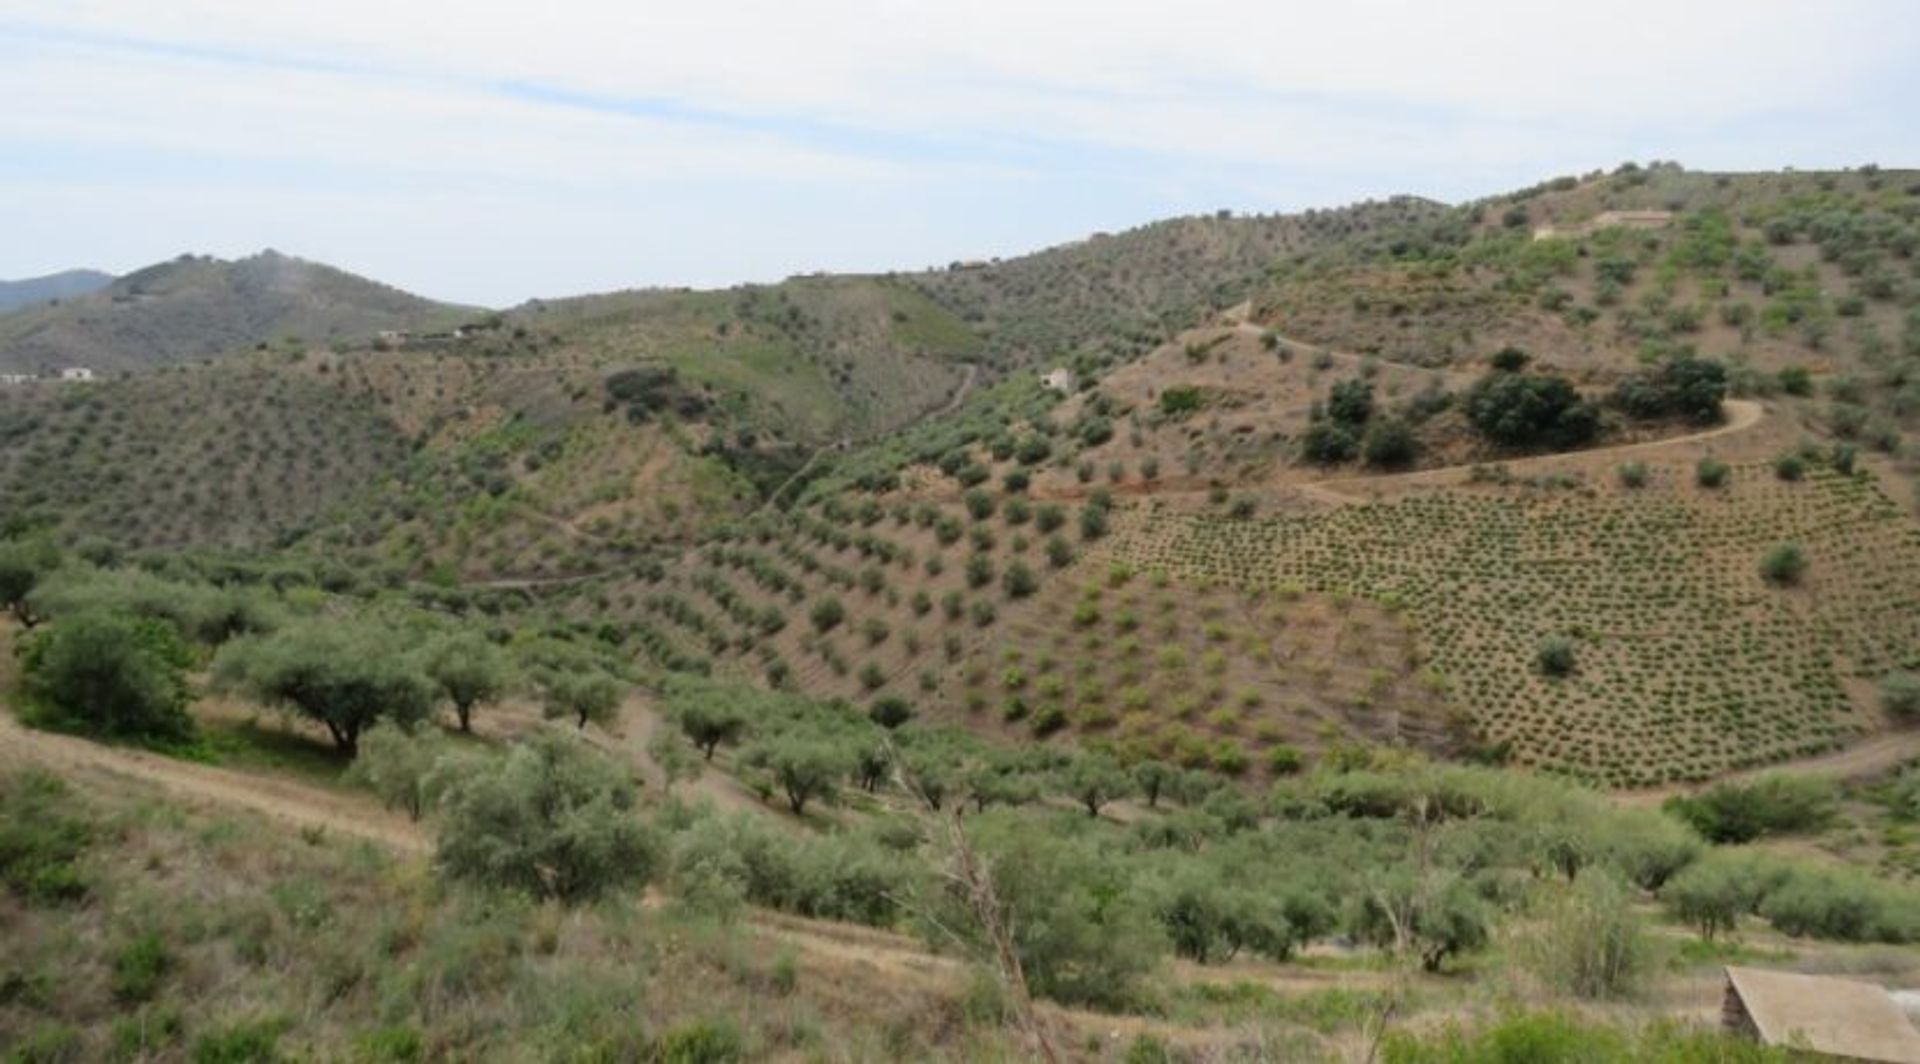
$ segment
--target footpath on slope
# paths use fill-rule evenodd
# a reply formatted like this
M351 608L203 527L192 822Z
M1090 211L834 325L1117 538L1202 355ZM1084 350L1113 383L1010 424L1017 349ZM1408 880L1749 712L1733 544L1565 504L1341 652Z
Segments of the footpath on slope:
M1868 778L1888 772L1910 761L1920 760L1920 730L1911 727L1881 733L1838 750L1805 758L1779 762L1721 775L1698 783L1676 784L1636 791L1613 792L1617 802L1630 805L1656 805L1670 797L1692 793L1717 783L1732 782L1750 782L1759 778L1784 772L1825 777L1840 781Z
M372 841L411 854L425 854L431 849L419 825L369 803L287 779L176 759L141 750L103 745L78 737L30 729L20 724L8 708L0 705L0 766L38 766L70 772L112 774L154 785L176 797L251 811L300 829L328 831Z

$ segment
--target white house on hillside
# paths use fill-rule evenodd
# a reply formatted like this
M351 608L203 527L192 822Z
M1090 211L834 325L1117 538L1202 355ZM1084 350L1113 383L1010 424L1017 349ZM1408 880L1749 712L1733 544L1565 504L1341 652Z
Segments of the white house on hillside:
M1042 375L1041 380L1043 385L1064 395L1071 393L1074 385L1074 375L1070 369L1063 367L1057 367Z
M95 375L91 369L84 367L69 367L61 370L59 379L63 381L76 382L89 382L95 380Z

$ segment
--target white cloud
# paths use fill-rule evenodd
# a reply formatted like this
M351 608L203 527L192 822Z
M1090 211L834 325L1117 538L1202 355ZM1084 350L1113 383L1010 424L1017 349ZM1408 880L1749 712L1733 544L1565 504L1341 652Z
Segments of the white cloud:
M453 278L427 290L489 301L616 283L763 276L812 264L887 267L1004 249L1183 209L1300 207L1398 191L1460 196L1633 158L1669 157L1704 166L1895 164L1920 136L1909 110L1919 22L1892 0L1620 2L1609 5L1361 0L1338 3L988 0L939 5L892 0L654 3L338 0L324 4L0 0L0 141L0 276L152 247L162 232L180 248L273 243L318 255L352 231L364 269L400 280ZM84 187L130 202L171 202L165 219L117 211L120 228L104 233L64 189ZM622 255L557 247L541 233L641 250ZM486 229L491 245L449 250L449 235Z

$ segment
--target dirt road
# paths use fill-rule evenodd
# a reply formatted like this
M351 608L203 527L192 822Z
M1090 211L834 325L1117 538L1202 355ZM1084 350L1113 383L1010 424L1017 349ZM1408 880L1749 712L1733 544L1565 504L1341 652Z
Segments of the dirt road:
M303 830L315 830L362 838L408 853L425 854L430 847L419 826L401 815L384 811L374 804L288 779L179 760L155 754L27 728L18 723L7 708L0 705L0 766L39 766L71 775L106 774L156 785L170 795L190 803L244 809Z
M1920 760L1920 729L1907 728L1878 734L1840 750L1803 759L1782 762L1723 775L1702 783L1665 786L1642 791L1618 792L1615 797L1623 804L1655 805L1672 796L1693 792L1715 783L1749 781L1766 775L1788 772L1798 775L1815 775L1840 780L1862 779L1888 772L1909 761Z

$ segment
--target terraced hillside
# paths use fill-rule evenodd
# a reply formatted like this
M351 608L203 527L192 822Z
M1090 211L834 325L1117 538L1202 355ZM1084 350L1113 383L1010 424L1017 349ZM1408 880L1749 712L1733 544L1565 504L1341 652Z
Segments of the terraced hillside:
M1701 487L1689 466L1651 462L1644 488L1588 483L1415 492L1381 501L1247 520L1205 514L1146 513L1119 536L1114 551L1134 565L1251 588L1286 587L1362 598L1404 610L1431 656L1431 666L1490 743L1506 745L1517 761L1626 786L1704 777L1735 768L1825 751L1880 725L1872 699L1855 696L1892 667L1912 667L1920 635L1920 530L1872 481L1822 468L1790 483L1765 464L1736 465L1724 487ZM1761 562L1782 544L1796 544L1810 562L1805 579L1790 587L1768 583ZM1572 661L1563 671L1543 664L1545 647L1564 640Z
M1074 360L1082 372L1144 354L1173 333L1197 324L1209 309L1230 306L1246 298L1280 258L1441 217L1442 205L1414 197L1399 197L1331 210L1311 210L1297 215L1216 215L1165 220L1115 234L1097 234L1083 241L1016 258L985 263L955 263L950 269L906 276L905 280L954 312L982 335L996 365L1007 367L1045 359Z
M189 255L127 274L96 292L0 315L0 372L46 374L77 365L99 372L137 371L220 356L262 344L323 345L368 338L382 330L446 328L474 314L473 310L434 302L333 268L270 251L233 261Z
M272 365L251 363L214 370L181 369L89 385L46 384L0 388L0 495L6 520L26 525L48 522L72 535L94 534L128 546L209 545L264 548L280 545L404 460L411 447L376 404Z
M967 375L966 363L981 353L982 339L955 316L907 286L878 278L822 277L712 291L654 290L535 302L508 314L508 324L536 337L542 348L585 364L616 368L642 361L670 366L686 379L740 400L732 412L743 427L788 438L815 441L878 434L943 405Z
M1358 235L1345 246L1286 259L1244 323L1227 313L1056 395L1017 374L954 412L833 460L793 513L750 522L638 583L576 600L581 619L608 607L637 621L642 652L660 667L727 671L866 704L894 702L1001 737L1064 736L1188 762L1257 773L1333 755L1348 741L1397 741L1454 752L1464 747L1616 786L1648 786L1820 754L1889 728L1875 685L1918 661L1920 533L1903 501L1914 489L1901 438L1911 354L1873 338L1900 334L1913 288L1902 235L1914 216L1900 174L1697 176L1660 166L1520 193L1531 220L1560 227L1539 239L1486 204ZM1595 411L1597 433L1567 454L1485 438L1466 401L1501 372L1536 381L1564 376ZM1647 418L1621 398L1654 367L1699 355L1723 361L1735 400L1716 418ZM1807 314L1846 324L1851 346L1758 301L1745 330L1678 313L1654 330L1651 309L1685 300L1776 300L1785 286L1827 285ZM1375 460L1370 427L1343 458L1305 453L1330 408L1365 394L1361 424L1405 424L1411 449ZM1588 276L1606 314L1547 313L1536 302L1549 283L1575 289ZM1432 301L1358 298L1361 287L1432 284L1447 294ZM1582 224L1659 202L1656 228ZM1791 547L1805 571L1770 580L1762 568ZM1779 259L1749 293L1734 264ZM1849 269L1878 286L1850 303L1841 284ZM1530 290L1521 266L1565 259ZM1457 351L1388 343L1453 335ZM1848 240L1870 249L1842 266ZM1825 234L1823 248L1785 232Z
M1255 319L1287 334L1401 362L1435 366L1471 362L1509 345L1538 352L1562 369L1605 374L1687 347L1749 367L1755 378L1790 367L1875 378L1913 352L1920 328L1910 312L1920 260L1920 172L1865 169L1844 173L1710 174L1662 166L1563 179L1456 209L1442 219L1294 258L1256 300ZM1887 380L1886 399L1902 395L1903 376Z

